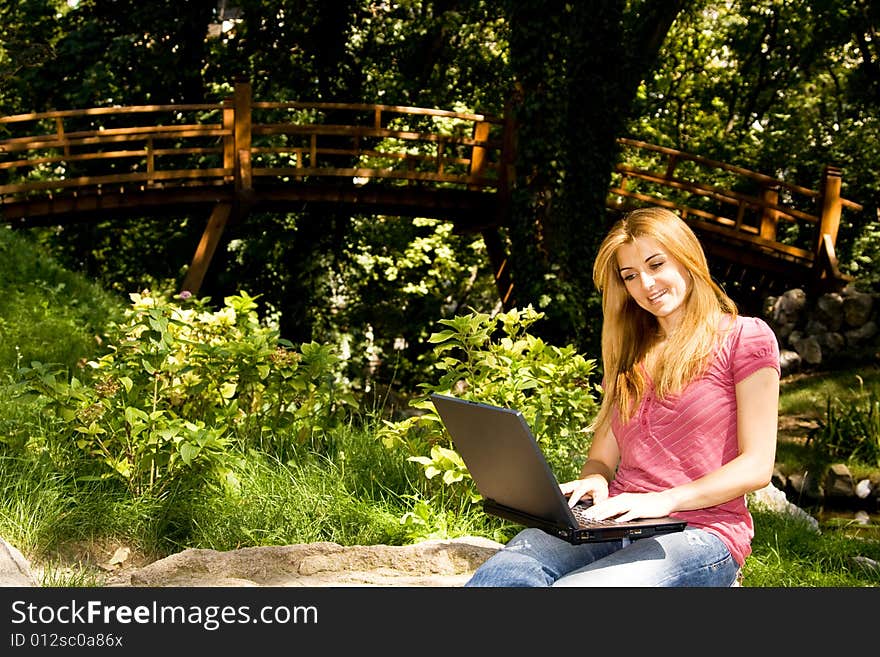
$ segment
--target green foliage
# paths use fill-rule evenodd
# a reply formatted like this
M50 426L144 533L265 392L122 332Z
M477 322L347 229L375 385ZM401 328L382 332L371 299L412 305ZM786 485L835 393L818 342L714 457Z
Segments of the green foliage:
M310 309L315 336L322 341L339 344L350 356L347 372L353 383L365 391L393 383L404 390L410 390L432 373L433 361L428 335L437 317L450 317L462 307L484 308L493 306L497 295L482 238L472 235L456 235L453 224L433 219L373 218L357 218L351 224L348 244L343 248L342 260L323 268L322 275L327 278L328 288L323 301Z
M36 359L58 363L65 368L73 369L80 359L90 357L99 352L106 341L105 328L108 322L121 317L125 304L118 298L76 273L62 267L50 253L34 244L26 234L0 227L0 336L0 381L13 376L16 367Z
M426 393L437 392L456 395L462 398L515 408L521 411L533 430L551 468L561 480L573 478L584 458L589 442L585 430L596 411L596 386L589 381L594 372L595 361L585 358L571 346L561 348L547 344L529 333L530 327L544 315L529 307L492 316L475 312L439 322L448 328L432 335L437 369L444 373L436 384L422 384ZM438 477L445 485L459 485L462 496L478 499L467 471L427 395L415 400L411 405L421 413L400 421L387 421L378 434L387 447L405 450L413 461L421 464L428 479Z
M123 322L115 326L109 353L89 362L79 375L62 380L53 366L35 362L20 371L30 390L47 400L46 409L65 429L45 437L51 452L70 441L90 460L91 468L79 477L122 479L133 495L158 494L183 480L234 484L235 454L253 446L286 459L295 445L309 444L313 449L323 449L333 433L346 419L346 410L354 400L337 382L337 361L330 348L308 342L295 351L257 318L255 299L244 293L226 299L224 308L211 313L197 300L189 308L150 294L131 294L133 304Z
M872 43L878 18L876 6L853 0L828 0L823 2L762 0L755 2L692 2L680 13L662 47L652 74L644 77L628 127L628 134L638 139L699 154L706 157L770 174L794 184L816 189L825 164L842 167L844 197L864 205L864 211L844 209L836 249L843 270L876 287L879 283L876 216L880 178L876 164L880 156L877 105L877 54L862 44ZM702 183L725 186L721 177ZM796 208L815 213L816 206Z
M880 466L880 393L876 387L854 391L845 401L827 396L825 416L818 421L818 426L810 430L807 440L807 445L816 464L827 464L838 461L867 464L874 468Z

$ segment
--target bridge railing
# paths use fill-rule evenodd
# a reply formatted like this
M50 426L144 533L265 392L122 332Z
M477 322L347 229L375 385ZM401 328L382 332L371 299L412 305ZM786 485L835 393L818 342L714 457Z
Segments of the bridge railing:
M391 184L419 184L427 181L435 185L495 190L503 183L503 119L486 115L390 105L290 102L252 102L250 84L237 84L232 98L217 104L136 106L57 111L0 117L0 197L23 197L66 192L169 185L221 185L234 183L238 189L249 189L253 184L345 178L355 182L382 181Z
M234 172L228 164L224 167L223 142L232 134L222 121L222 105L201 104L197 105L155 105L55 111L0 117L0 195L7 197L42 195L66 191L154 185L231 180Z
M861 211L863 206L841 197L841 170L827 165L822 172L818 190L810 189L760 173L693 154L622 137L618 142L621 148L621 163L617 165L609 199L610 206L626 206L628 199L665 206L676 210L693 225L721 237L731 237L740 243L747 242L756 250L763 250L778 258L811 267L815 264L833 269L836 276L837 259L834 250L843 209Z

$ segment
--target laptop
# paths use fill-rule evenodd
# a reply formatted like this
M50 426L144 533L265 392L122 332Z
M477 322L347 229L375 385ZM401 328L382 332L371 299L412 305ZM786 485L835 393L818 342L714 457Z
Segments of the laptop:
M538 528L574 544L621 539L639 539L663 533L684 530L686 521L669 517L626 521L577 519L577 515L591 504L584 499L571 508L521 412L516 410L434 393L431 400L452 438L456 450L462 458L482 498L485 512L528 527Z

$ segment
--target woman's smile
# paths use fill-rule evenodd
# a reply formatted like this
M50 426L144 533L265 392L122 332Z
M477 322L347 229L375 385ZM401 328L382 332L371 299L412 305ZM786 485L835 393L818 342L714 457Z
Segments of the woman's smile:
M657 317L659 323L664 329L671 330L676 324L687 295L689 275L686 269L652 237L636 237L633 241L620 245L616 254L619 273L630 296L644 309Z

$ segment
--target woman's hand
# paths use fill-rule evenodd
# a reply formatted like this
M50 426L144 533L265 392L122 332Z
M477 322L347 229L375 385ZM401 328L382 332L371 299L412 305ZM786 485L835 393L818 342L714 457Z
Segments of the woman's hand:
M561 493L569 497L568 501L569 507L573 507L576 503L585 497L591 498L594 504L600 501L605 500L608 496L608 482L605 477L599 474L589 474L579 479L572 481L560 484Z
M610 519L622 522L639 518L654 518L666 516L674 511L671 498L661 492L650 492L646 493L622 493L593 504L584 515L588 518L599 520Z

